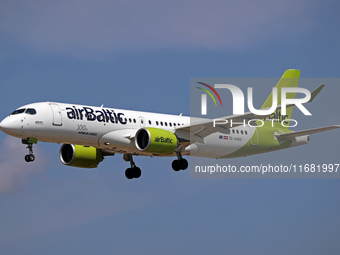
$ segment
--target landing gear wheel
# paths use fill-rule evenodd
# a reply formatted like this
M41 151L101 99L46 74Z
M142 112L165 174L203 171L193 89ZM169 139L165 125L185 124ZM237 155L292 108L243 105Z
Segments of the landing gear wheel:
M133 179L134 178L133 173L131 168L127 168L125 172L125 175L127 179Z
M25 157L25 161L28 162L30 162L30 158L28 157L31 155L26 155Z
M182 170L186 170L188 166L188 161L185 159L181 159L179 163L181 171Z
M31 162L35 160L35 156L33 154L29 154L25 156L25 161L27 162Z
M126 169L125 174L126 178L131 179L135 178L139 178L141 175L141 169L138 167L132 167L134 168L130 168Z
M172 167L174 171L179 171L181 169L179 160L174 160L172 163Z
M31 155L30 153L29 158L31 162L35 160L35 157L32 153Z
M141 175L141 169L138 167L137 167L133 168L134 179L135 178L139 178Z

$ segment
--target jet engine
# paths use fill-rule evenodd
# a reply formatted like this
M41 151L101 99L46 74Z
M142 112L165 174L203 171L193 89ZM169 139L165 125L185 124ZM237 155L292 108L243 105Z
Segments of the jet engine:
M138 150L156 154L169 154L173 153L176 148L178 144L178 141L176 136L173 132L166 130L155 128L148 127L146 128L142 128L137 131L135 138L135 145Z
M103 156L102 155L101 150L98 149L94 147L88 146L69 144L63 144L60 150L59 156L62 163L69 166L85 168L96 168L101 161L103 160Z

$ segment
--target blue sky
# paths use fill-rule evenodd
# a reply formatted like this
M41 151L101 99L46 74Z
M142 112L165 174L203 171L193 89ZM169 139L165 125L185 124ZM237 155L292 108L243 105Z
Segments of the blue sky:
M0 92L1 119L18 107L31 102L44 101L68 102L137 110L190 115L190 78L206 77L217 78L225 77L246 78L280 77L287 68L302 69L301 77L339 77L339 3L335 1L154 1L78 1L47 1L36 0L16 2L5 0L0 3ZM124 172L128 165L119 154L105 159L96 170L75 169L62 165L58 158L60 145L41 143L34 147L37 160L28 165L23 160L26 150L19 140L0 133L0 254L9 254L199 254L215 253L246 254L337 254L340 248L338 240L340 207L338 201L339 179L191 179L189 171L174 172L171 168L172 158L135 158L136 163L144 170L141 179L130 181L125 178ZM263 162L338 163L338 130L312 136L311 144L283 151L226 161L236 165L242 163L250 165ZM315 119L301 118L304 128L310 128L340 123L337 97L340 89L333 83L307 108L323 122L319 124ZM318 84L312 83L308 89L314 89Z

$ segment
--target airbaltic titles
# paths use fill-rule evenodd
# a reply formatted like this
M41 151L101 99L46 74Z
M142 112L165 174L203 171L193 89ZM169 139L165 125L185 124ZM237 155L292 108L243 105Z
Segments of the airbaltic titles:
M87 121L95 121L108 123L110 122L114 124L120 123L124 125L128 122L123 118L125 114L121 113L116 113L113 111L115 110L102 108L101 110L95 110L89 107L83 107L80 109L74 106L72 107L74 108L68 107L65 109L69 111L67 113L67 117L70 119L83 120L85 117Z

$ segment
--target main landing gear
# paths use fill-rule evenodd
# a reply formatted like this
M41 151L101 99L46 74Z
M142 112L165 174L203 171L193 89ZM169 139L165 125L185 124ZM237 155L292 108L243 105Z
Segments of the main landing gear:
M133 158L131 154L124 154L123 158L124 158L125 161L129 161L131 166L131 167L126 169L125 174L125 175L128 179L139 178L141 175L141 169L134 164Z
M175 152L177 153L177 157L178 159L173 161L172 163L172 167L174 171L185 170L187 169L188 165L188 161L186 159L182 158L181 154L179 152Z
M28 153L25 157L25 161L28 162L33 162L35 159L35 157L33 153L33 146L34 142L35 144L37 143L37 139L31 138L25 138L27 139L22 139L22 143L27 145L27 147L29 150L29 155Z
M141 169L138 167L136 165L133 160L133 158L131 154L124 154L123 157L124 160L130 162L131 167L126 169L125 174L126 178L131 179L135 178L139 178L141 175ZM188 168L188 161L181 156L180 152L175 152L177 153L177 157L178 159L173 161L172 163L172 167L174 171L185 170Z

